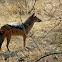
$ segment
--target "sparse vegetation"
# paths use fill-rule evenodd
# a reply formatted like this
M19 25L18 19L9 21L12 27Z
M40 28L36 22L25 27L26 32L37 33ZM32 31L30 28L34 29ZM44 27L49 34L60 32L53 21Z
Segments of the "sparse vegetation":
M6 48L6 39L2 46L2 49L3 53L6 53L4 54L3 54L4 59L5 57L4 55L7 53L8 53L9 57L6 61L10 60L8 61L10 62L14 62L18 60L21 60L18 62L33 62L38 59L39 59L42 54L42 56L45 55L47 53L53 52L57 52L62 51L62 0L36 0L36 3L35 0L0 0L0 28L3 24L10 23L18 24L23 22L26 21L26 20L29 16L35 12L35 14L38 18L42 20L42 22L40 23L35 23L34 26L30 32L29 35L33 34L33 39L34 37L35 42L34 42L31 37L27 37L26 41L27 43L26 47L28 47L28 49L26 50L24 50L23 45L22 37L18 36L14 37L11 38L11 41L9 45L9 49L12 51L9 53ZM51 62L53 56L54 57L58 58L53 61L56 62L62 62L62 54L58 54L60 55L55 55L47 57L44 59L42 59L42 62L45 62L45 59L47 62ZM4 61L5 60L1 58L3 57L2 56L0 52L0 62ZM14 55L12 58L11 53L13 56L12 52L14 52L18 55ZM36 46L35 41L37 43L38 47ZM31 11L29 14L28 12L31 10ZM34 9L31 8L33 7ZM40 49L40 51L38 50ZM41 60L39 61L41 62ZM39 49L38 48L39 46Z

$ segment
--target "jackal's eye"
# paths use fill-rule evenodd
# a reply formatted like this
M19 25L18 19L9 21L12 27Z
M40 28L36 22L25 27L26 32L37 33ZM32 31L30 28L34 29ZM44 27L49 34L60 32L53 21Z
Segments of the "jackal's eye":
M36 15L35 18L36 19L37 19Z

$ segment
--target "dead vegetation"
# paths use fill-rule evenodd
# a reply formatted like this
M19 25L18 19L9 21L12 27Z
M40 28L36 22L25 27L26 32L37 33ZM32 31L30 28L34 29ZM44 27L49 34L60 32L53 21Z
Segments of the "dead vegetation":
M33 34L32 37L27 37L27 46L26 44L27 50L24 50L23 45L22 37L18 36L14 37L11 38L11 41L9 45L9 49L11 50L10 54L8 51L7 53L6 44L6 39L5 42L3 44L2 48L3 54L1 51L0 56L0 62L5 62L3 61L10 62L33 62L40 58L41 56L45 56L44 55L49 53L62 51L62 0L0 0L0 27L4 24L8 23L12 23L16 24L14 23L18 24L24 22L31 14L35 12L35 15L40 19L44 21L40 23L35 23L32 29L29 34L29 35ZM59 55L52 55L41 60L38 62L53 62L53 58L54 60L54 62L62 62L62 54L57 54Z

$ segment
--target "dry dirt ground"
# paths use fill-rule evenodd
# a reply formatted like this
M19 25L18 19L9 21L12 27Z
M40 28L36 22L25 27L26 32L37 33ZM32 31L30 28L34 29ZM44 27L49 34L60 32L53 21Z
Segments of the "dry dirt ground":
M35 7L36 11L34 11L35 13L38 9L39 12L42 11L41 14L43 15L41 16L36 13L36 16L42 20L43 20L43 22L37 23L36 22L28 35L34 34L33 35L32 37L27 37L26 42L26 47L24 50L23 43L23 38L20 36L12 36L11 39L9 46L9 48L11 52L8 52L6 46L6 39L5 39L3 44L2 47L2 52L0 52L0 62L34 62L42 56L48 54L46 53L50 53L62 51L62 0L59 1L59 0L55 1L57 0L52 1L54 0L48 0L50 1L45 0L44 1L44 3L41 3L39 2L42 0L37 0ZM26 14L21 15L21 17L20 19L20 14L17 12L20 11L20 7L19 10L17 6L14 5L16 4L8 4L8 2L7 4L8 0L7 1L7 2L6 1L6 0L5 1L6 2L6 3L5 3L1 0L0 3L0 27L7 23L12 23L17 24L21 23L25 21L26 21L27 17L28 19L31 14L30 15ZM38 62L42 62L40 61L44 62L54 62L52 61L57 62L62 62L62 54L57 54L59 55L52 55L43 59ZM51 20L49 16L48 16L49 14L50 15L49 11L52 7L51 5L52 3L53 7L56 8L56 9L56 13L55 13L53 18ZM46 13L42 10L43 7L43 9L45 8L47 13ZM52 12L53 14L55 10L55 9L53 9ZM59 4L60 2L61 2L60 7ZM50 19L50 21L46 21L48 20ZM45 14L47 14L47 16L46 16ZM52 2L50 3L48 2ZM42 4L42 6L40 5ZM55 7L55 5L57 6ZM57 9L56 7L58 7ZM22 22L21 21L22 18ZM41 4L38 4L39 3ZM45 7L44 5L45 4Z

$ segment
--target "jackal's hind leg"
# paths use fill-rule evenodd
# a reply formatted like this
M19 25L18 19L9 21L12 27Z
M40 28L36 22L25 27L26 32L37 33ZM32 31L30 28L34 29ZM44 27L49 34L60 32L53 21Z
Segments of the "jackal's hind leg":
M0 43L0 50L1 52L1 47L4 40L3 39Z
M11 37L7 37L7 45L6 45L9 52L10 52L9 48L8 47L10 40Z

